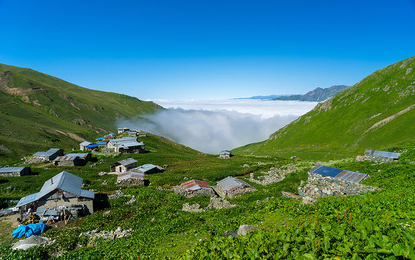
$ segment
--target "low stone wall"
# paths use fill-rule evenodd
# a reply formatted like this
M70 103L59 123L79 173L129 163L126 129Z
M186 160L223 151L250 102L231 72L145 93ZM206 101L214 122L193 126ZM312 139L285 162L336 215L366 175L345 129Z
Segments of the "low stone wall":
M177 194L182 195L188 198L190 198L200 196L216 196L216 194L213 189L202 189L191 191L186 191L181 185L177 185L172 188L172 191Z
M144 180L134 179L124 179L126 180L117 181L116 185L119 186L138 186L142 187L145 186L145 182Z
M261 176L256 179L255 178L254 173L250 173L250 177L248 180L255 183L262 185L266 185L274 183L279 182L285 179L286 175L286 174L294 172L297 168L294 166L290 166L286 168L288 169L270 168L270 170L263 176Z
M391 158L390 158L379 156L369 156L365 155L364 158L365 160L375 162L389 163L395 161Z
M220 197L225 198L235 198L235 197L250 193L257 191L258 190L253 187L240 187L230 192L226 190L221 186L219 185L212 187L214 190Z
M362 184L346 181L338 178L326 177L318 174L308 173L308 183L303 187L299 186L298 191L299 195L302 197L308 196L312 198L317 198L321 197L334 196L355 195L372 191L376 190L379 188L364 185Z

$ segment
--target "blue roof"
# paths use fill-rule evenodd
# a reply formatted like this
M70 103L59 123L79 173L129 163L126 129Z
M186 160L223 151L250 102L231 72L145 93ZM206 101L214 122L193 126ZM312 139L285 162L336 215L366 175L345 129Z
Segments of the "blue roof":
M99 146L100 145L104 145L104 146L108 143L103 141L101 143L99 140L96 144Z
M322 175L322 176L336 178L341 179L346 181L355 182L357 183L363 181L368 175L366 174L350 171L340 169L321 165L317 165L308 172L311 173Z
M98 146L98 144L91 144L89 145L85 146L88 148L97 148Z

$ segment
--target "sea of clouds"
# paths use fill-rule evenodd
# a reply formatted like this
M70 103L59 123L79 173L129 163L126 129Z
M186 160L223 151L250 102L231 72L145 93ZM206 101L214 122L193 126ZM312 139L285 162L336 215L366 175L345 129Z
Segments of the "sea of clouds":
M316 102L282 101L267 101L247 99L233 99L229 100L182 100L178 101L170 100L151 100L167 109L152 115L143 116L148 120L133 120L127 121L123 120L118 123L120 128L125 126L138 129L168 138L176 142L205 153L217 154L222 150L226 149L228 150L248 144L265 140L273 133L315 107Z

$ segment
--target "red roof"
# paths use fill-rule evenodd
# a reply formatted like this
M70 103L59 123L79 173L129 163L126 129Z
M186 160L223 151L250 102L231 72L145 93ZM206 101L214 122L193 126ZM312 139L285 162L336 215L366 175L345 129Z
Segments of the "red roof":
M191 190L206 189L212 189L211 186L204 181L203 181L192 179L192 180L182 183L181 186L187 190Z

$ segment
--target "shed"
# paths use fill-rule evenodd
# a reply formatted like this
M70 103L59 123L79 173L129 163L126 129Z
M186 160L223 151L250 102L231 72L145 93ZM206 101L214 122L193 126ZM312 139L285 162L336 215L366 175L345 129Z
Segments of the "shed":
M327 177L337 178L343 180L357 183L362 181L368 177L368 175L366 174L335 168L321 165L317 165L308 172L312 174L318 174Z
M142 153L146 150L144 150L144 145L146 145L142 142L138 142L136 137L122 137L124 138L114 139L110 139L108 143L107 142L107 147L109 151L119 153L117 152L124 153Z
M64 206L74 206L72 207L80 206L87 209L87 212L93 213L93 200L95 196L94 192L86 190L82 190L82 183L83 179L66 171L63 171L45 182L39 192L34 194L29 195L20 199L16 207L24 207L36 202L38 208L59 210L59 207Z
M30 168L31 167L0 167L0 176L7 177L18 177L26 175L30 175L33 174Z
M50 161L54 160L57 156L62 156L64 153L62 149L56 148L50 148L48 151L44 152L38 152L34 154L33 154L32 158L33 160L46 161Z
M79 166L84 165L89 161L91 160L91 154L87 153L70 153L72 154L67 154L63 156L58 157L54 160L54 164L58 166Z
M220 180L214 188L215 191L222 197L226 197L233 198L237 196L252 192L257 191L256 188L255 188L244 181L230 176L226 178L221 180Z
M144 173L138 172L127 171L119 174L118 173L117 180L117 185L122 186L144 186L145 182L144 177Z
M199 180L192 179L181 184L182 185L175 186L174 185L173 190L176 194L180 194L184 196L189 198L199 196L214 196L215 194L214 190L212 188L207 182Z
M137 172L141 172L145 174L159 173L160 172L164 171L164 169L162 167L151 164L145 164L138 167L131 169L131 171Z
M365 156L365 160L381 162L390 162L397 161L399 158L401 154L402 153L389 152L385 151L367 150L366 149Z
M80 150L82 151L87 149L87 146L93 144L92 142L85 141L79 144L80 146Z
M136 162L138 161L132 158L128 158L117 162L114 165L116 173L117 172L122 173L120 172L125 172L131 169L136 167Z

